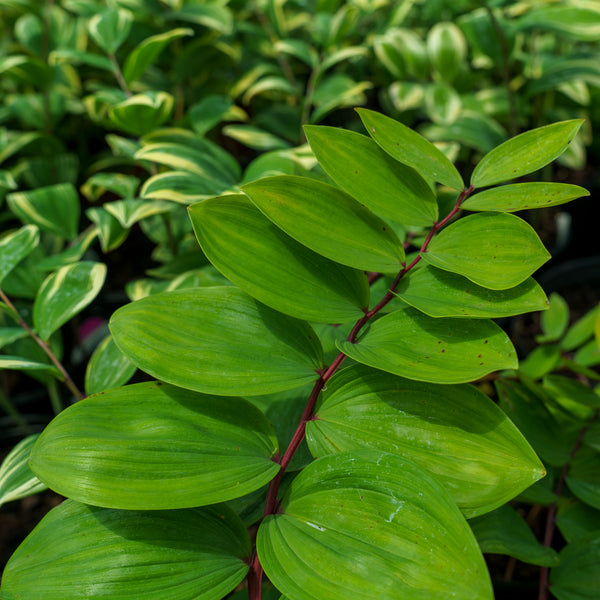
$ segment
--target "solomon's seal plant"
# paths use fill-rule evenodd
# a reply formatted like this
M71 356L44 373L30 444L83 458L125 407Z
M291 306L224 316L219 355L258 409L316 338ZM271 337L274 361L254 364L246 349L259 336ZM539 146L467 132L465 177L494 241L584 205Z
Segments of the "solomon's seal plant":
M478 544L467 520L493 512L546 475L544 465L506 413L472 382L499 371L518 368L517 355L507 335L492 319L547 308L547 297L531 276L550 257L533 228L512 212L563 203L588 193L579 186L537 182L506 183L544 167L562 154L581 126L581 120L559 122L514 137L482 157L467 185L451 161L426 139L397 122L374 111L358 109L368 136L329 127L306 126L306 137L323 171L314 177L276 176L252 181L234 192L190 205L189 216L202 251L229 283L153 294L117 309L109 324L115 343L131 362L156 380L101 391L67 408L52 421L31 449L29 467L42 482L70 499L50 512L12 556L2 582L2 599L134 598L183 600L222 599L246 580L249 599L261 599L264 578L289 600L492 598L492 585Z

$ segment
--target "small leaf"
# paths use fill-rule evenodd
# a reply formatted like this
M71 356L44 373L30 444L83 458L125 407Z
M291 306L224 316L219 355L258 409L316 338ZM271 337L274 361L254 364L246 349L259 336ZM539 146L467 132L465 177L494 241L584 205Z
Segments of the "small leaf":
M414 380L438 383L459 383L470 382L496 370L514 368L518 365L515 351L507 335L490 320L434 319L410 307L395 311L376 320L359 339L357 343L345 342L337 344L341 351L351 358L363 364Z
M600 408L600 396L596 391L585 385L580 381L561 375L553 374L545 377L543 384L544 388L555 397L563 397L586 406L594 408Z
M115 343L128 358L141 369L160 379L187 389L224 395L257 395L291 389L316 380L322 366L322 350L314 332L307 324L267 308L237 289L224 286L180 290L153 295L122 307L112 315L110 327Z
M561 358L561 352L560 347L556 344L544 344L536 347L527 355L525 359L520 362L519 368L519 372L524 374L533 379L539 379L556 368Z
M0 238L0 286L5 276L9 274L19 263L25 257L39 244L39 231L37 227L33 225L27 225Z
M332 127L307 125L304 128L309 144L321 166L339 187L376 213L407 225L422 226L431 226L438 216L438 208L434 192L415 170L393 159L376 144L371 138L354 132Z
M4 572L1 591L3 600L42 597L46 600L114 600L134 595L145 600L219 600L236 587L246 576L251 549L247 532L239 518L224 505L179 510L157 511L126 511L88 506L69 499L47 514L11 557ZM40 568L44 570L44 578L39 578Z
M105 390L123 385L132 377L136 370L136 366L132 364L126 356L119 350L111 336L109 335L96 347L87 365L85 376L85 390L87 395L94 394Z
M570 468L566 480L568 487L575 496L587 504L597 509L600 509L600 453L597 452L590 448L584 448L578 452L571 462Z
M130 97L110 108L109 113L110 120L121 130L134 135L141 136L155 129L164 123L170 117L176 101L172 95L162 91L148 91Z
M135 196L135 193L140 183L140 179L136 177L119 173L107 172L96 173L87 179L85 183L81 186L81 191L91 202L95 202L103 195L108 192L113 192L118 196L122 198L130 198Z
M462 67L465 63L467 52L467 42L460 28L455 24L451 22L437 22L430 30L427 35L427 45L428 55L433 67L442 79L449 82L454 80Z
M86 210L86 215L90 220L97 225L97 233L99 237L102 251L106 253L119 247L127 238L129 234L129 230L122 227L116 218L103 208L92 207Z
M33 434L22 440L13 447L0 466L0 506L5 503L27 497L47 489L47 486L38 479L32 472L27 463L31 449L40 434Z
M268 150L285 149L289 147L289 143L282 138L261 128L255 126L242 124L240 125L228 125L224 127L222 131L223 135L231 138L253 149L260 150Z
M89 21L88 26L89 33L98 46L108 55L113 55L128 37L133 21L133 15L128 10L111 8L93 16Z
M166 213L172 210L172 205L157 201L154 202L131 198L128 199L115 201L103 204L103 208L117 219L122 227L126 229L130 228L139 221L153 215Z
M456 168L442 152L419 134L397 121L373 111L360 108L357 110L369 134L378 144L381 148L396 160L413 168L427 180L431 179L457 190L462 190L464 186L462 179Z
M293 238L311 249L332 260L358 269L377 272L398 272L405 258L403 245L388 225L349 195L335 187L309 178L282 175L263 179L247 184L242 188L256 206L274 223Z
M433 238L426 251L421 253L422 258L433 266L462 275L479 285L494 290L503 290L519 285L549 259L550 255L532 227L522 219L511 214L499 213L479 213L462 218L450 225Z
M57 378L62 379L62 376L56 367L50 364L33 361L18 356L0 355L0 370L37 371L48 371Z
M144 182L140 194L143 198L163 200L168 200L186 205L215 196L226 191L229 187L217 181L184 171L168 171L150 177Z
M229 96L216 94L210 94L202 97L201 100L190 107L188 113L190 124L194 132L201 136L205 134L222 121L226 119L234 106L233 100Z
M39 290L34 303L33 312L33 321L39 335L43 340L47 340L51 334L93 301L103 285L106 275L106 266L101 263L85 261L63 267L46 278Z
M7 345L8 345L17 340L25 338L29 335L27 331L21 327L0 327L0 349ZM1 309L7 308L2 302L0 305ZM7 310L8 314L12 314L8 308Z
M584 196L589 196L589 191L579 186L569 184L538 182L528 182L501 186L485 190L467 198L462 204L462 208L471 211L485 211L514 212L527 209L544 208L559 205Z
M593 508L582 502L572 499L565 503L559 506L556 519L556 523L561 533L567 542L571 543L585 537L592 531L600 531L600 510Z
M562 349L566 351L571 351L579 347L594 336L594 328L597 312L597 307L595 307L578 319L568 330L560 343Z
M195 232L201 247L209 260L229 279L261 302L291 316L318 322L344 322L356 320L362 317L369 301L369 291L367 279L364 273L335 263L324 258L298 243L279 229L253 205L247 197L242 195L226 195L201 202L190 207L189 212Z
M538 343L552 341L556 341L560 339L566 331L569 323L570 313L567 302L557 293L553 292L549 297L550 305L548 310L541 314L540 323L543 333L543 335L535 337Z
M287 597L336 600L356 599L407 600L455 596L475 600L491 599L493 595L486 567L470 529L444 488L426 472L410 462L393 455L372 450L359 450L324 457L310 464L295 478L283 499L277 514L268 516L259 527L257 539L258 555L268 577Z
M574 137L583 123L583 119L573 119L552 124L529 131L512 138L492 150L482 158L473 171L471 178L471 185L477 188L488 186L517 178L540 169L560 156Z

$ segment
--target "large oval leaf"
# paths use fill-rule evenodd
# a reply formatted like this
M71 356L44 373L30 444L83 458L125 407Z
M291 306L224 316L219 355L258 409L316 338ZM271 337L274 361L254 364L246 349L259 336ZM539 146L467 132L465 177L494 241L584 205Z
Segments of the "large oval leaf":
M458 190L463 189L464 184L460 175L456 168L442 152L424 137L397 121L374 111L358 107L357 111L363 123L369 134L385 152L400 162L413 168L427 180L432 180Z
M307 440L314 457L365 447L400 455L432 473L448 490L462 512L468 518L486 513L509 501L544 475L544 467L520 432L491 399L471 385L438 385L413 381L371 369L361 365L356 365L339 372L331 380L313 419L307 423Z
M27 225L0 238L0 285L6 275L10 273L14 267L38 245L39 241L39 231L37 227L33 225Z
M41 286L35 299L33 310L33 321L39 335L43 340L47 340L52 333L92 302L103 286L107 270L105 264L86 261L62 267L46 279Z
M442 319L432 318L412 308L406 308L386 315L375 321L359 339L357 343L338 342L339 349L348 356L360 363L414 380L438 383L463 383L472 381L499 369L518 368L516 353L507 335L494 323L488 320Z
M402 279L396 289L396 294L408 304L433 317L459 317L480 318L503 317L548 309L548 300L542 288L531 278L512 288L505 290L492 290L477 285L460 275L439 269L430 265L418 266Z
M362 317L369 302L369 287L365 273L335 263L310 250L283 232L258 210L245 195L229 195L206 200L190 207L189 212L195 232L203 251L211 262L231 281L262 302L284 313L314 322L341 322L354 321Z
M257 538L257 551L266 573L280 591L293 600L372 600L425 600L452 596L473 600L492 599L492 591L486 567L470 529L445 489L425 471L398 456L370 450L330 455L311 463L292 483L281 504L278 514L269 516L260 526Z
M250 197L253 203L275 224L296 240L320 254L343 264L360 269L377 272L398 272L405 257L402 244L390 227L351 196L335 187L310 178L286 175L261 179L247 184L242 188Z
M376 213L406 225L419 226L431 226L438 216L438 208L435 196L431 188L414 169L394 160L370 138L354 132L332 127L306 125L305 130L308 141L317 159L322 167L338 186Z
M272 459L277 452L277 441L270 425L262 413L246 400L205 395L159 383L137 384L114 389L85 399L61 412L46 428L33 448L29 464L34 473L52 489L76 500L98 506L127 509L163 509L186 508L230 500L259 488L275 476L279 467Z
M224 505L170 511L125 511L88 506L71 500L67 500L47 514L11 557L3 575L1 592L3 600L18 600L22 598L43 598L47 600L130 600L135 597L150 600L219 600L243 580L248 570L250 543L246 530L239 518Z
M523 282L551 257L532 227L526 222L515 215L502 213L481 213L468 216L453 223L433 238L426 251L421 254L422 258L433 266L463 275L478 285L495 290L501 290L513 287Z
M525 132L508 140L487 153L476 166L471 177L471 185L477 188L487 186L506 181L534 172L554 160L561 155L575 136L583 123L583 119L575 119L556 123Z
M186 289L153 295L122 307L113 314L109 325L116 344L131 361L143 370L158 378L178 386L198 391L223 395L257 395L291 389L316 380L323 365L322 350L315 332L305 323L277 312L257 302L238 289L226 287Z

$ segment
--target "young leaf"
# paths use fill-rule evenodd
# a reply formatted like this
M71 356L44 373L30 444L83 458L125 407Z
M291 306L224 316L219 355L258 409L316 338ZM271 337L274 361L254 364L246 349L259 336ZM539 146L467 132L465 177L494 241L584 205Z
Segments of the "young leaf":
M39 231L37 227L33 225L27 225L0 238L0 286L5 276L9 274L18 264L27 255L39 244Z
M48 276L40 288L35 300L33 310L33 323L40 337L47 341L51 334L92 302L99 292L104 283L107 267L102 263L84 261L63 267L54 273Z
M438 208L435 196L431 188L415 170L393 159L370 138L354 132L332 127L308 125L304 127L307 139L316 157L322 167L338 186L376 213L407 225L420 226L431 226L438 216Z
M532 227L522 219L511 214L499 213L481 213L468 216L453 223L433 238L426 251L421 254L422 258L433 266L462 275L479 285L494 290L504 290L518 285L524 281L551 257Z
M433 317L460 317L481 318L509 316L548 309L548 301L542 288L530 277L517 286L504 290L492 290L477 285L460 275L428 265L418 267L402 278L396 289L397 296L412 306Z
M119 349L110 335L109 335L96 347L87 365L85 376L85 390L87 395L93 394L125 384L133 375L137 369Z
M403 246L390 226L346 193L330 185L308 178L282 175L263 179L244 185L242 189L252 201L273 223L302 244L330 259L348 266L367 271L398 273L405 258Z
M409 307L388 314L376 320L355 343L345 341L338 344L339 349L357 362L414 380L436 383L463 383L472 381L496 370L516 368L518 363L515 351L508 337L496 324L489 320L441 319L435 319Z
M446 488L467 519L493 510L514 497L544 475L543 466L521 433L492 401L475 387L467 385L437 385L413 381L371 369L361 365L354 365L335 375L330 381L313 419L307 423L307 438L312 454L318 457L332 453L353 450L365 447L400 455L433 474Z
M201 247L208 258L227 278L264 304L295 317L317 322L341 322L354 321L362 317L369 302L369 289L367 279L364 273L335 263L301 245L278 228L254 206L245 195L227 195L202 201L190 207L189 212L195 232Z
M471 185L476 188L488 186L510 180L533 172L540 169L560 156L575 136L583 123L583 119L573 119L552 124L529 131L512 138L503 143L486 154L476 166L471 177Z
M98 46L108 55L113 55L116 51L128 37L133 21L133 14L127 10L111 8L93 16L90 20L88 25L89 33Z
M46 600L116 600L134 596L150 600L220 600L236 587L246 576L251 549L246 529L238 517L224 505L179 510L157 511L126 511L88 506L69 499L47 514L11 557L3 575L1 592L3 600L42 597ZM39 578L40 568L45 577Z
M153 295L122 307L113 314L109 325L116 344L127 357L141 369L158 378L181 387L207 393L226 395L256 395L292 389L316 380L323 363L321 346L312 329L305 323L279 313L257 302L238 289L225 287L180 290Z
M453 594L460 598L487 600L493 597L487 569L471 531L445 489L425 471L398 456L372 450L357 450L323 457L312 463L295 478L283 499L277 514L268 516L258 528L257 551L266 574L279 590L291 598L342 600L352 599L411 600L444 597Z
M464 186L462 179L456 168L444 154L430 142L416 132L395 120L371 110L359 108L357 110L369 134L385 152L400 162L413 168L423 176L426 180L430 179L457 190L462 190Z
M64 410L46 427L32 451L29 463L34 473L54 490L73 499L98 506L126 509L167 509L186 508L230 500L260 488L276 475L280 467L272 460L277 451L277 441L271 426L261 412L244 399L204 395L159 383L137 384L114 389L88 398Z

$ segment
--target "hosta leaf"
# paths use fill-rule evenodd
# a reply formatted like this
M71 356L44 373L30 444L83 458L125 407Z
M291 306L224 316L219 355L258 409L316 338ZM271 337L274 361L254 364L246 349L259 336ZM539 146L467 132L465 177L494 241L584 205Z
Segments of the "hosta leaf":
M364 273L335 263L304 247L278 228L254 206L245 195L228 195L203 201L192 206L189 211L193 226L201 247L208 258L227 278L260 301L282 312L300 318L318 322L344 322L358 320L364 313L362 309L368 307L369 297L368 281Z
M4 572L1 591L3 600L42 597L46 600L127 600L135 597L152 600L220 600L243 580L248 570L247 562L250 555L250 542L245 528L237 516L224 505L179 510L157 511L126 511L88 506L68 499L47 514L12 556ZM38 577L42 568L44 576Z
M517 286L506 290L492 290L477 285L460 275L439 269L430 265L423 265L412 271L402 279L396 289L396 294L407 303L433 317L461 317L480 318L509 316L548 309L548 301L542 288L530 277Z
M393 119L373 111L360 108L357 110L369 134L385 152L400 162L413 168L427 180L432 180L461 191L464 186L462 179L456 168L444 154L430 142L413 130Z
M510 139L503 143L486 154L476 166L471 177L471 185L477 188L487 186L517 178L536 171L560 156L574 137L583 123L581 118L556 123L531 130Z
M331 379L313 420L307 422L307 441L314 456L359 449L365 447L400 455L432 473L448 490L453 499L467 518L479 515L494 509L511 499L545 474L543 466L517 428L486 395L470 385L438 385L413 381L378 371L356 364L340 372Z
M531 530L521 516L510 505L504 505L490 513L470 520L469 523L476 537L482 552L486 553L501 554L512 556L523 562L540 566L553 567L559 563L558 556L554 550L539 543Z
M116 51L128 37L133 21L133 16L131 12L123 9L113 9L111 8L93 16L89 21L88 28L91 36L97 45L108 54L114 54Z
M485 190L467 198L462 204L462 208L472 211L485 211L514 212L527 209L542 208L559 205L584 196L589 196L589 191L576 185L557 183L535 182L528 182L501 186Z
M414 169L394 160L369 137L339 128L307 125L304 129L309 143L319 163L338 186L376 213L407 225L422 226L430 226L438 218L438 209L435 195L429 186Z
M41 230L50 232L70 240L77 236L80 211L79 197L73 185L66 183L62 183L24 192L14 192L6 196L9 207L23 222L38 226Z
M242 189L249 195L253 203L275 224L296 240L322 255L348 266L369 271L398 273L405 258L402 244L390 227L382 220L348 194L332 186L312 179L286 175L261 179L244 185Z
M445 489L425 471L398 456L371 450L360 450L326 456L312 463L295 478L283 499L277 514L268 516L260 526L257 538L258 555L268 577L287 597L308 600L378 599L383 600L422 600L450 596L478 600L493 598L487 570L471 531Z
M316 380L323 365L321 346L313 331L307 324L277 312L257 302L238 289L225 287L180 290L153 295L122 307L112 315L110 328L116 344L129 359L140 368L158 378L178 386L202 392L226 395L257 395L291 389Z
M132 364L129 360L119 349L110 335L109 335L96 347L87 365L85 376L85 388L86 394L90 395L115 387L125 384L132 377L136 370L136 366Z
M421 253L422 258L433 266L462 275L479 285L494 290L503 290L519 285L549 259L550 255L531 226L523 220L511 214L499 213L479 213L460 219L441 231L438 235L433 238L426 251Z
M463 383L472 381L496 370L516 368L518 363L515 351L507 335L490 320L434 319L410 307L396 311L377 319L355 343L345 341L338 344L339 349L351 358L363 364L414 380L438 383Z
M54 273L48 276L40 288L35 300L33 310L33 321L39 335L43 340L47 340L51 334L93 301L103 285L106 275L106 266L102 263L85 261L63 267Z
M27 437L16 444L3 461L0 467L0 506L4 503L23 498L37 493L46 489L48 487L38 479L32 472L27 463L31 449L40 434L34 434Z
M58 415L44 430L32 451L29 463L34 473L51 488L65 496L97 506L126 509L176 509L211 504L236 498L261 487L276 475L279 465L272 460L277 451L275 434L264 415L246 400L205 395L156 382L131 385L100 393L71 406Z
M17 230L10 233L0 238L0 285L6 275L14 269L24 257L28 255L39 243L39 231L37 227L33 225L26 225Z

